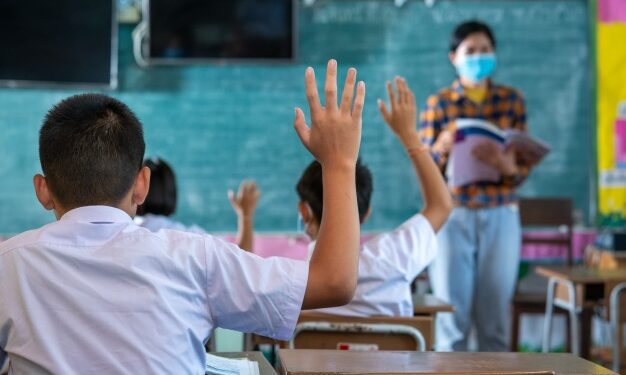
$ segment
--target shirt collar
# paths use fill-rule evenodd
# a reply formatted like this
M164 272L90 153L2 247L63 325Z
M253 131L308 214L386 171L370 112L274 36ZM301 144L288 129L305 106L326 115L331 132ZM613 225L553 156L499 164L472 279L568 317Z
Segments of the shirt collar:
M453 82L452 87L452 97L451 95L452 100L457 101L467 97L466 94L465 89L462 85L458 79ZM492 81L488 78L487 85L487 94L486 99L490 98L494 90L493 89L495 86Z
M98 205L96 206L84 206L73 209L67 212L61 217L60 221L88 222L93 224L128 223L132 223L133 221L131 217L123 210L109 206Z

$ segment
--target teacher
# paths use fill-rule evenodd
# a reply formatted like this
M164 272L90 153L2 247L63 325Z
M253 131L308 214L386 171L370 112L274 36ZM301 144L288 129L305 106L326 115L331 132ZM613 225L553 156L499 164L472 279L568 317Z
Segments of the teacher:
M437 349L443 351L467 351L468 339L472 327L476 330L479 351L508 351L507 332L509 306L517 279L521 240L521 230L515 189L524 181L530 168L520 162L515 150L511 148L503 150L494 143L483 143L473 149L473 157L496 169L502 177L496 182L475 182L458 187L449 187L456 205L447 223L439 233L439 253L430 268L431 283L436 296L453 304L457 310L452 314L439 314L437 324ZM462 119L483 120L504 130L526 131L526 112L523 96L515 89L494 83L490 78L496 67L496 41L490 28L482 22L468 21L456 27L450 41L449 59L456 69L458 78L452 85L429 97L420 119L420 130L423 142L431 145L431 154L444 173L453 147L456 122Z

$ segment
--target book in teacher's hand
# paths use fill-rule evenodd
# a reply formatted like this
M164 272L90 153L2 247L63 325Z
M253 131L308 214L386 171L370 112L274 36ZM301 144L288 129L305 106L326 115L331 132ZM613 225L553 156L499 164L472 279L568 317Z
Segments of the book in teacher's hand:
M501 178L499 171L493 167L477 159L473 154L474 149L486 143L493 143L504 150L510 147L514 147L518 163L525 165L533 166L541 162L550 151L550 146L544 142L525 133L515 130L503 130L485 120L461 118L456 120L456 129L454 139L454 144L447 167L446 174L449 186L454 187L459 187L478 182L498 182Z

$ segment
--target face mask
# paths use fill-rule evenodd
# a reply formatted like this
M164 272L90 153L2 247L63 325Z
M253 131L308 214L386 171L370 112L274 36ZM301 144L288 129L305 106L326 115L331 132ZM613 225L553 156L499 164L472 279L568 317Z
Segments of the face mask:
M457 73L464 78L474 82L479 82L491 75L495 69L496 65L496 56L492 53L487 54L483 54L464 56L458 57L456 65Z

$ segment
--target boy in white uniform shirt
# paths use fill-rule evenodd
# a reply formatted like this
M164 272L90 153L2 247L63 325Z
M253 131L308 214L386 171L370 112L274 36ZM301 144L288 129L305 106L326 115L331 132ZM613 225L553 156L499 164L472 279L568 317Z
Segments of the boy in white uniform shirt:
M393 90L391 83L387 84L392 110L387 110L383 102L379 100L379 106L384 120L399 139L409 155L421 186L425 204L423 210L391 232L380 234L361 246L359 261L359 277L354 298L349 304L341 307L321 309L320 312L338 315L357 316L413 316L413 307L411 295L411 283L415 278L434 258L437 248L435 233L445 222L452 208L452 201L439 169L431 158L427 147L422 145L416 128L417 118L417 110L414 96L403 78L396 78L397 94ZM322 203L326 191L322 183L322 169L318 162L314 160L305 170L296 188L300 198L299 210L305 224L306 232L314 241L309 250L309 259L317 251L313 249L320 232L320 219L326 208ZM370 214L370 199L372 191L372 177L366 166L357 162L356 177L357 194L360 222L364 222Z
M12 373L24 374L203 374L205 363L204 345L215 326L287 339L291 336L301 309L318 308L346 304L353 296L357 277L359 226L354 177L361 132L361 116L365 92L364 83L356 84L356 70L348 70L341 105L337 106L336 61L330 60L327 71L325 108L320 105L313 70L308 68L305 75L306 91L312 118L312 128L306 125L303 112L297 108L294 125L303 144L324 166L325 210L315 255L310 263L280 258L263 259L210 236L169 230L154 233L133 223L132 217L148 193L150 170L142 166L144 147L142 126L132 112L121 102L100 94L78 95L62 101L48 113L40 133L40 158L44 175L34 176L36 194L43 207L54 212L58 221L19 235L0 245L0 364L8 355Z

